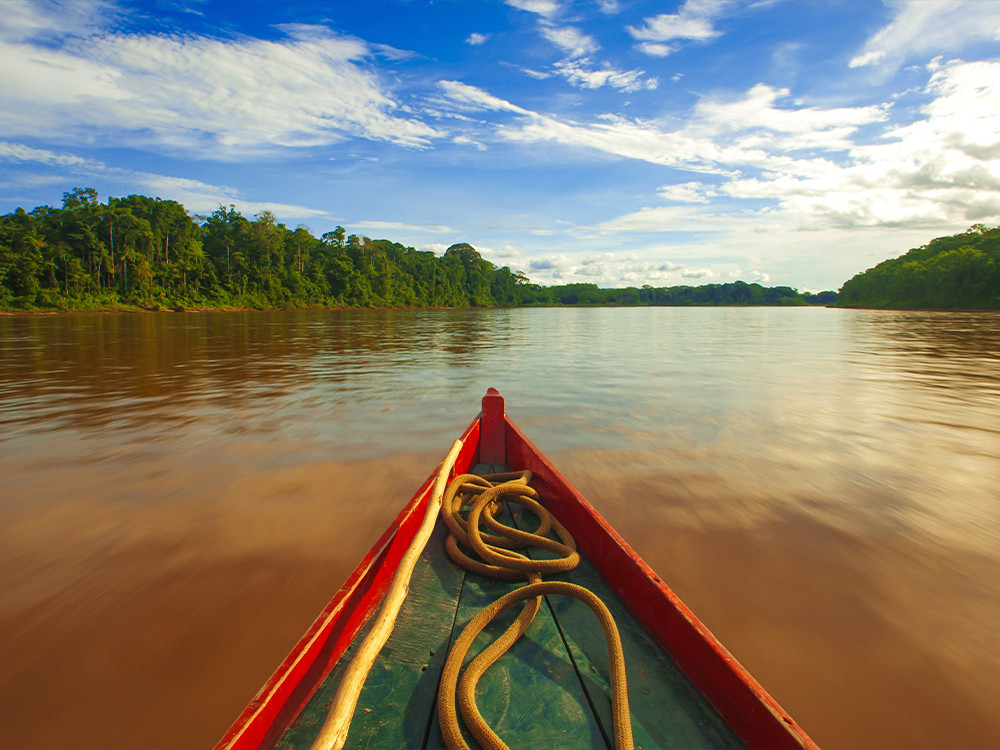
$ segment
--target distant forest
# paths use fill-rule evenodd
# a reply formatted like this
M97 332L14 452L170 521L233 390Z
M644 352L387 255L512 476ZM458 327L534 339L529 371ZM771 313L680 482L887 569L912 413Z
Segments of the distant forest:
M990 229L978 223L964 233L938 238L897 258L887 260L846 282L839 294L838 305L845 307L907 309L962 309L967 310L1000 309L1000 227Z
M12 311L146 309L364 307L478 307L536 305L778 305L835 304L837 293L801 294L788 287L769 288L741 282L700 286L621 288L604 289L588 283L546 287L531 283L522 273L492 264L467 243L453 244L441 257L390 241L350 235L341 226L317 238L303 225L291 230L265 210L249 220L232 207L221 207L200 223L177 201L133 195L100 203L95 189L77 188L65 194L62 208L43 206L28 212L22 209L0 217L0 309Z

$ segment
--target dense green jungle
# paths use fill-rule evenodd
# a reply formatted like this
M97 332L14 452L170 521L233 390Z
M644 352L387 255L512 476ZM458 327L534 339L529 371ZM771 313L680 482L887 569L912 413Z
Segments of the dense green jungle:
M492 264L467 243L453 244L441 257L387 240L348 235L342 226L317 238L303 225L290 229L265 210L249 220L232 206L219 208L208 217L195 217L176 201L135 195L100 202L94 188L77 188L65 194L62 208L44 206L0 216L0 309L9 311L327 308L360 307L484 307L538 305L834 305L890 307L918 306L975 308L998 307L998 231L978 226L961 235L937 240L894 261L888 261L846 283L838 300L837 292L801 293L789 287L769 287L741 282L697 286L605 288L583 283L544 287L533 283L522 273ZM947 277L947 284L937 285L937 276Z
M911 309L936 309L991 310L1000 309L1000 227L991 228L978 224L959 234L937 238L923 246L909 250L905 255L884 261L873 268L855 276L844 284L838 296L838 305L844 307Z

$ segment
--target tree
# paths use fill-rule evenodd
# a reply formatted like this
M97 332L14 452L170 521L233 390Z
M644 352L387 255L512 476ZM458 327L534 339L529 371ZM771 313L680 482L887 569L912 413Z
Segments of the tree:
M27 214L23 209L18 208L10 223L11 227L10 251L14 261L5 274L8 287L13 295L22 305L29 306L34 304L41 288L39 277L43 267L43 243L39 235L39 227L34 217Z
M902 256L885 261L846 282L840 292L837 303L841 306L858 307L965 309L1000 309L1000 228L989 229L978 223L963 233L934 239L926 245L912 249Z

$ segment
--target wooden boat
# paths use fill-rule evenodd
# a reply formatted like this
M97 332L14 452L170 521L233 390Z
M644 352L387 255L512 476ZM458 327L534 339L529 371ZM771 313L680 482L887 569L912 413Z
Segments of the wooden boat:
M628 682L628 708L636 748L817 748L807 734L764 690L654 572L505 415L503 398L492 387L483 399L482 411L462 434L455 473L529 470L545 505L576 539L582 563L559 578L583 584L603 598L621 632ZM491 728L513 748L610 747L613 741L607 646L589 611L576 600L551 595L524 637L486 673L478 687L478 703ZM350 721L346 747L387 748L444 748L436 706L438 685L449 646L476 611L519 584L477 577L454 565L444 552L445 529L439 522L413 574L408 594L391 636L375 662ZM319 732L339 684L422 521L432 495L433 473L392 523L219 743L215 750L310 747Z

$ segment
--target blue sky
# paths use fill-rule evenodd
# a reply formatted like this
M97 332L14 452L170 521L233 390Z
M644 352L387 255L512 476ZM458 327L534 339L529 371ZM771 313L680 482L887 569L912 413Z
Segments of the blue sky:
M962 231L975 223L1000 224L1000 1L781 0L654 2L553 0L245 2L2 2L0 19L0 212L58 204L72 187L95 187L103 198L136 193L178 200L197 215L234 203L247 217L268 209L291 228L304 223L317 236L340 224L353 233L441 252L455 242L470 242L490 261L522 271L539 284L591 281L602 286L699 284L740 279L807 290L836 289L852 275L940 235Z

